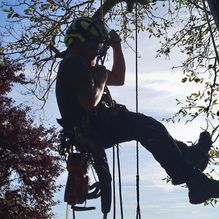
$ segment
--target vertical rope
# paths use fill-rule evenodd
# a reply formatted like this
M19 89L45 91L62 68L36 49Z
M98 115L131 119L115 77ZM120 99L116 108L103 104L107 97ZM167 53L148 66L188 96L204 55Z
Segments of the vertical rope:
M113 219L117 218L116 217L116 198L115 183L115 144L113 147Z
M76 219L75 211L76 210L72 209L73 217L73 219Z
M118 144L113 146L113 219L117 218L116 217L116 196L115 181L115 177L116 173L115 175L116 170L115 172L116 161L115 152L117 155L117 161L118 173L119 189L119 193L120 209L121 219L123 219L123 206L122 195L122 191L121 174L120 160L119 151L119 146ZM115 146L117 150L116 152L115 150Z
M121 176L121 172L120 161L119 150L119 146L118 143L116 147L117 149L117 154L118 170L119 186L119 193L120 203L120 207L121 219L123 219L123 206L122 193L122 189Z
M114 145L113 147L113 194L114 192L113 206L114 210L113 215L113 219L115 219L116 213L115 206L116 206L115 191L115 154L114 156L115 152ZM103 0L100 0L101 8L101 13L100 18L103 22L104 20L103 5ZM104 214L103 215L103 219L107 219L107 213L106 213ZM104 61L105 57L102 61L101 65L103 65L105 60Z
M135 27L136 25L135 32L135 51L136 49L135 55L136 67L135 71L136 83L136 112L137 114L139 110L138 103L138 5L136 2L135 11ZM136 219L141 219L140 204L140 198L139 183L140 179L139 178L139 143L140 142L136 141L136 164L137 168L136 177L136 194L137 202L136 215Z
M64 218L68 219L68 203L66 206L66 217Z
M101 13L100 17L101 15L100 19L103 21L104 20L103 13L103 0L100 0L101 8Z
M135 83L136 87L136 111L138 114L139 109L138 108L139 103L138 102L138 28L137 24L138 26L138 22L137 20L138 18L137 7L138 9L137 4L136 2L135 13L135 27L136 25L135 32L135 63L136 61L135 70L135 77L136 81L135 79L136 85Z
M107 219L107 213L106 213L104 214L103 215L103 219Z

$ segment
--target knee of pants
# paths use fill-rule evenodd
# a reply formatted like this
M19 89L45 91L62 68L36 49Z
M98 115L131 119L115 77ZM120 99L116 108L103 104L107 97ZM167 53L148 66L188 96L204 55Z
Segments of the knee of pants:
M145 140L145 138L151 139L150 138L158 141L167 140L171 137L170 136L167 130L164 125L160 122L151 117L141 114L139 119L139 123L138 124L139 128L138 128L140 140Z

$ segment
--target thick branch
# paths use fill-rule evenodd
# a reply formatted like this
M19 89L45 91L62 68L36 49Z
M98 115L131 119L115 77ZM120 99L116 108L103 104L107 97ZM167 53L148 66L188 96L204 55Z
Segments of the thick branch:
M134 3L141 3L139 4L144 5L149 4L150 0L107 0L109 1L105 1L103 5L97 10L93 16L93 17L102 19L115 5L122 2L126 2L128 11L131 12L133 9Z

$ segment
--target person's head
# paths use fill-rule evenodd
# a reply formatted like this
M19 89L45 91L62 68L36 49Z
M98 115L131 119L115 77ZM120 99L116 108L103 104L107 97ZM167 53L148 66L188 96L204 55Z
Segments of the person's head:
M92 60L97 56L98 52L99 44L104 42L105 40L109 39L109 33L104 23L100 20L88 17L80 17L73 21L67 31L64 39L65 45L69 48L73 48L73 49L78 51L81 55L85 56L88 60Z

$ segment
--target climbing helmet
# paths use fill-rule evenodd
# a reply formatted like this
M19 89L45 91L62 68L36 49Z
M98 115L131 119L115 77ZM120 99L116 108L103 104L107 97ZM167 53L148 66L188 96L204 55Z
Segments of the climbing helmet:
M76 39L83 43L88 41L89 42L94 42L101 43L108 39L109 39L109 29L104 22L100 20L95 18L85 17L82 17L75 19L67 30L64 39L65 45L68 47L74 44Z

